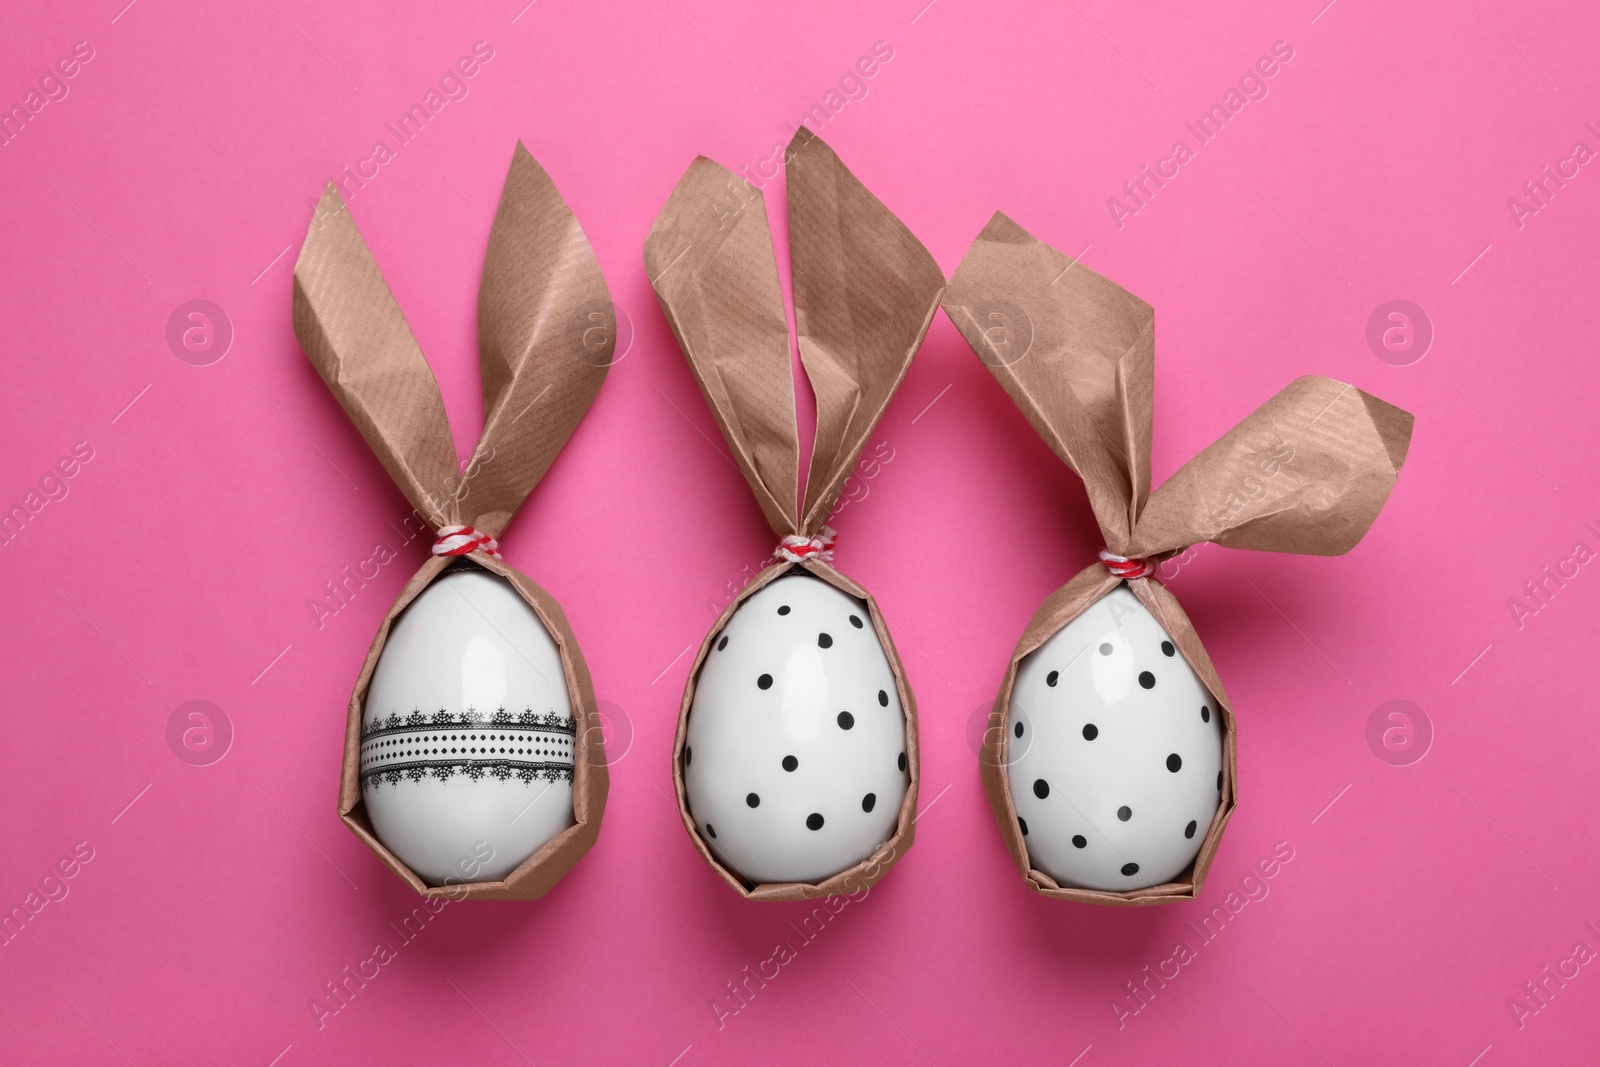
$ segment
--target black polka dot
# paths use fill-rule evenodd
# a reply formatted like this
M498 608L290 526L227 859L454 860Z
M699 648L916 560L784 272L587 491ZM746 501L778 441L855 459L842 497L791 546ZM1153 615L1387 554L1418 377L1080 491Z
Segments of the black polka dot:
M1086 847L1087 841L1083 835L1075 835L1072 839L1072 844L1077 848L1081 849Z
M1059 671L1052 671L1048 673L1046 680L1047 686L1054 687L1057 685L1059 678Z
M773 680L771 674L761 674L757 681L758 688L765 690L771 687Z
M1028 828L1025 819L1019 816L1018 821L1021 832L1024 836L1028 836Z
M828 633L824 632L818 634L817 641L818 646L824 649L830 648L833 643L832 637Z
M747 805L752 808L758 807L760 803L760 796L753 792L748 794L747 793L746 801Z
M1044 799L1048 797L1050 790L1049 784L1044 779L1036 779L1033 785L1033 793L1040 799Z
M859 629L863 628L863 621L857 616L853 614L848 617L850 622L855 628Z
M1132 876L1138 873L1139 867L1137 863L1130 862L1125 864L1121 867L1121 873L1125 876Z
M707 834L712 838L715 839L717 835L712 825L707 822L706 827Z
M1118 820L1126 822L1131 818L1132 813L1130 807L1125 805L1120 807L1117 812Z
M1148 671L1144 671L1139 674L1138 680L1142 688L1149 689L1153 688L1156 683L1156 679L1152 673Z
M878 701L881 706L887 707L889 702L887 691L880 689L878 693Z
M781 605L777 610L777 614L781 616L785 616L790 613L791 609L789 605Z
M1019 720L1014 727L1014 736L1018 738L1022 737L1024 733L1024 726Z
M728 643L728 637L724 634L720 639L716 648L720 651L725 649Z
M1184 832L1185 839L1192 839L1197 829L1197 823L1195 820L1191 820L1187 825Z
M848 711L841 711L838 715L836 721L841 729L848 730L852 728L854 724L854 716Z
M1095 740L1098 735L1098 727L1094 724L1090 723L1085 725L1082 730L1082 735L1085 740L1091 741Z
M1171 753L1166 760L1166 766L1169 772L1176 773L1182 768L1182 759L1177 753Z
M1164 655L1171 657L1175 655L1175 646L1169 641L1161 641L1161 649Z
M876 801L876 797L874 793L867 793L862 800L862 810L869 813L874 809Z
M807 816L806 823L808 829L815 831L820 830L824 824L824 817L819 813L813 813Z
M907 766L906 752L901 752L898 757L898 767L899 771L904 772Z
M686 767L692 763L692 747L686 746L684 756L684 763Z
M1223 772L1219 770L1217 777L1217 787L1220 793L1223 786Z
M792 772L796 770L798 765L798 761L796 757L792 755L786 755L782 761L782 766L785 771Z
M1098 651L1103 655L1108 656L1112 654L1114 650L1112 645L1109 643L1102 643L1099 647Z
M1211 713L1208 706L1203 705L1201 709L1202 721L1208 723L1210 722Z

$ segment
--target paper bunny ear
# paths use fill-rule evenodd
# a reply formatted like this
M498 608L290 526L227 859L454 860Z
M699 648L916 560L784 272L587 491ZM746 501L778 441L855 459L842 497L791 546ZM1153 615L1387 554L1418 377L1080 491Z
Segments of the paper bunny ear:
M998 211L971 245L944 295L945 311L1053 451L1081 476L1108 546L1122 553L1149 492L1153 380L1153 311L1149 305L1097 273L1034 238Z
M929 253L896 216L861 183L824 142L802 126L791 142L786 158L791 257L798 344L802 363L817 400L817 426L806 485L804 530L815 531L824 524L862 450L925 337L945 285L943 274Z
M1318 555L1338 555L1349 551L1367 532L1392 491L1409 446L1414 416L1349 385L1324 377L1308 376L1296 380L1190 461L1154 492L1140 517L1128 556L1152 557L1204 541L1236 548Z
M798 479L799 449L787 321L764 204L761 193L730 171L702 156L691 163L657 218L644 246L645 267L664 313L741 470L755 494L772 529L782 536L799 531Z
M460 491L462 516L483 533L498 535L546 472L599 391L613 357L616 338L615 310L594 253L579 224L546 173L520 142L516 146L489 238L478 302L478 330L486 425Z
M293 329L307 355L393 480L417 510L438 528L458 521L450 485L459 477L454 450L439 387L404 317L335 186L330 181L319 204L294 270Z
M789 224L798 340L802 363L816 396L818 417L802 520L797 494L799 451L787 323L764 203L752 186L703 156L696 159L675 188L645 244L645 263L660 303L739 463L773 529L781 534L818 531L826 520L846 479L925 336L945 280L923 245L852 174L822 141L802 127L787 149Z

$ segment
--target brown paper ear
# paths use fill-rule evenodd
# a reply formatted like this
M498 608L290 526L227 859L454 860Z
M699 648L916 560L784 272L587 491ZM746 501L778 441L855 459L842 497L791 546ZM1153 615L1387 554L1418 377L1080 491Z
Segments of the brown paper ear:
M1140 517L1128 556L1155 556L1205 541L1236 548L1335 556L1349 551L1368 530L1393 489L1410 441L1414 416L1346 384L1316 375L1297 379L1179 470L1153 494Z
M437 528L457 522L457 511L449 489L458 476L453 444L439 387L404 317L335 186L328 183L294 269L293 330L309 358L393 480L412 504Z
M945 284L942 272L919 240L856 178L824 142L802 126L789 145L786 165L793 288L800 358L817 399L817 430L807 480L804 531L817 531L826 521L857 459L924 339Z
M697 157L682 177L655 222L644 247L645 266L664 313L741 470L755 494L771 528L781 536L799 532L798 479L799 449L787 321L764 203L758 190L706 157Z
M577 220L547 174L518 141L489 237L478 301L478 330L486 426L457 494L462 515L479 530L494 537L504 530L527 495L540 481L595 398L612 360L616 336L615 311L593 251Z
M1149 490L1153 381L1153 309L1143 301L1087 267L1037 240L1002 213L995 214L968 251L943 297L946 313L1053 451L1081 476L1108 547L1123 555Z

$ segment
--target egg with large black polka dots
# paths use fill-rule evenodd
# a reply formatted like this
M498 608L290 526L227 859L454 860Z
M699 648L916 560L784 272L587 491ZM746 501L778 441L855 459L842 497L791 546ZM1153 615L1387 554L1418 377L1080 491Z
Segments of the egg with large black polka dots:
M1221 717L1216 703L1158 621L1124 585L1102 598L1021 662L1012 694L1008 722L1008 777L1032 866L1067 886L1116 891L1150 887L1173 880L1194 860L1219 805L1222 758Z
M712 641L696 684L681 763L690 810L702 839L725 864L753 883L819 882L870 857L892 834L908 784L904 720L891 668L863 603L807 573L797 571L775 580L748 598Z

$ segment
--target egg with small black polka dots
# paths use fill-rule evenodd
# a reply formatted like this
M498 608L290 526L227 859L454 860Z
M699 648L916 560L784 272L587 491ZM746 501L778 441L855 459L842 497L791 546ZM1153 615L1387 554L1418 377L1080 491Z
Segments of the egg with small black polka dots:
M864 603L803 571L792 571L749 596L710 643L695 683L680 768L697 833L722 863L750 883L818 883L869 858L894 832L908 785L905 721L892 669Z
M1064 886L1116 891L1148 888L1174 880L1194 861L1219 806L1223 751L1222 719L1216 702L1160 623L1126 587L1119 585L1020 662L1008 710L1006 763L1012 801L1023 826L1030 864Z

